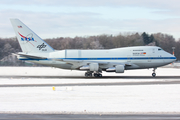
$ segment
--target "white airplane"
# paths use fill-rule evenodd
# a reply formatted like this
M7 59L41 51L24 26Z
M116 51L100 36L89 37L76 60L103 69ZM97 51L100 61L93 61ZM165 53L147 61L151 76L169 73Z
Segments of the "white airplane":
M24 60L44 65L49 66L65 69L76 70L81 70L88 71L84 73L86 77L92 77L93 74L96 77L102 77L102 71L111 72L122 73L126 70L139 69L146 69L153 68L152 76L155 77L156 75L155 71L157 67L160 67L166 65L175 61L176 57L171 54L166 52L159 47L153 46L144 46L128 47L111 49L97 50L72 50L74 49L68 50L55 50L44 41L36 34L18 19L10 19L11 22L22 50L22 52L19 52L18 55L19 60Z

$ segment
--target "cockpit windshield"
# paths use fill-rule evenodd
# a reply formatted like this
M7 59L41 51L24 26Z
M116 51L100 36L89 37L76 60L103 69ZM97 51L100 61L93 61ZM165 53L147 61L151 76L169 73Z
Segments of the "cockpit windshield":
M158 51L161 51L163 49L159 48L158 47Z

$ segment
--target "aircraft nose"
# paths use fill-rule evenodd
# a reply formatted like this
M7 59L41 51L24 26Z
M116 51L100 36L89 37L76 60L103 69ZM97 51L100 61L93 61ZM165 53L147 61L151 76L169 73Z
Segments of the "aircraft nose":
M176 61L178 59L173 55L171 55L172 62Z

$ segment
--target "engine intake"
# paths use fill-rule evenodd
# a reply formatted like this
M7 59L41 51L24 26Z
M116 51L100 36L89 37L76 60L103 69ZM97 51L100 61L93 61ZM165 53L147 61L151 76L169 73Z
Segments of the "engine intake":
M99 64L97 63L92 63L90 64L89 65L90 71L98 71L99 69Z
M124 65L118 65L114 68L116 68L116 73L124 73Z

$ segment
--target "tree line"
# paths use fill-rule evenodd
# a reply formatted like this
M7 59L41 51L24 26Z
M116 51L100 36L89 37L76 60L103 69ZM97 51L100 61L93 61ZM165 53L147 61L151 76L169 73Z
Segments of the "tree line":
M57 50L70 49L108 49L132 46L144 46L149 45L154 46L158 46L170 53L172 53L172 47L175 47L175 55L177 58L177 60L180 60L180 49L179 51L180 45L180 40L176 41L174 37L171 35L161 33L149 34L145 33L121 33L115 36L111 35L105 34L95 36L73 37L75 38L67 37L61 37L57 38L45 39L46 42L55 49ZM17 40L17 38L0 38L0 65L3 66L23 66L27 64L23 61L19 61L14 55L11 54L14 53L21 52L21 49Z

